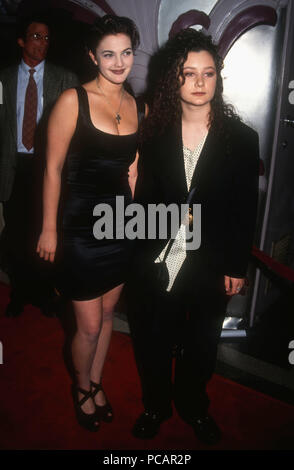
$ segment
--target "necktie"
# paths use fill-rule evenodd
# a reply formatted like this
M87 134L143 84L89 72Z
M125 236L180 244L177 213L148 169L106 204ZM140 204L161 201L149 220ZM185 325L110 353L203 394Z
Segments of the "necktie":
M34 137L36 125L37 113L37 103L38 101L37 86L33 76L35 69L29 69L30 76L29 81L27 86L25 98L24 113L23 124L22 137L22 141L24 145L28 151L32 149L34 142Z

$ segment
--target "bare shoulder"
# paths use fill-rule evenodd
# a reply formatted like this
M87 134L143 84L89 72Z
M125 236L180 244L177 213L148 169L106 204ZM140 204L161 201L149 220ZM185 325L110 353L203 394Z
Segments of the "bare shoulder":
M78 99L77 92L75 88L70 88L66 90L60 95L60 96L57 102L60 105L67 106L65 107L77 108L78 103Z
M61 94L56 102L51 114L51 120L56 119L73 122L77 119L78 111L78 97L77 92L75 88L71 88L66 90Z
M135 97L126 91L125 92L125 98L128 104L134 111L138 110L146 117L147 117L149 110L147 103L144 100L142 96Z
M146 117L148 116L149 110L148 104L146 102L143 96L144 95L138 95L135 99L135 97L126 92L129 97L131 102L132 102L133 106L136 106L144 115Z
M49 129L52 130L52 129L63 132L67 129L74 130L78 117L78 98L76 89L71 88L64 91L60 96L54 106L49 119Z
M135 107L136 105L136 101L134 97L135 96L132 96L129 92L124 89L124 95L123 99L127 102L129 106L131 106Z
M82 87L88 94L98 94L98 90L96 80L93 80L89 82L83 84Z

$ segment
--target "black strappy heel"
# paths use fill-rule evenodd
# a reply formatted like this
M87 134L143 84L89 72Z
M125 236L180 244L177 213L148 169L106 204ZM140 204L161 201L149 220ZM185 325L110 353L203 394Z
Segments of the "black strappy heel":
M81 426L89 431L94 432L98 431L100 426L100 422L97 410L93 413L89 414L84 412L81 407L88 399L93 397L91 390L89 391L83 389L72 385L72 393L74 404L77 420L80 425ZM80 399L78 397L78 392L84 393L84 397Z
M113 410L107 398L103 388L101 381L99 384L94 382L90 380L90 384L94 389L92 392L92 396L94 400L95 395L101 390L104 394L106 402L105 404L100 406L95 403L98 416L99 419L104 421L105 422L111 422L113 419Z

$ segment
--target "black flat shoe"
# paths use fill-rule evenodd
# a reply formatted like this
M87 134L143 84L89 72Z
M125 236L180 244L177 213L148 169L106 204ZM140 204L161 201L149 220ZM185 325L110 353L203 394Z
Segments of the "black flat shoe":
M90 383L92 387L92 395L96 408L97 414L100 420L104 421L105 422L111 422L113 419L113 410L107 398L103 388L101 381L99 384L92 381L90 381ZM98 405L95 401L94 399L95 395L101 390L104 394L106 402L104 405Z
M98 415L96 411L90 414L84 412L81 407L88 399L92 398L92 391L87 391L83 389L76 387L72 384L72 392L74 403L77 420L80 425L81 426L89 431L94 432L98 431L100 424ZM79 400L78 395L78 391L84 394L83 398Z
M221 432L219 428L216 423L211 416L207 415L203 417L198 417L191 420L190 424L191 424L196 435L199 440L204 443L208 445L215 445L221 438Z
M173 412L168 413L164 415L159 413L153 412L147 410L140 415L135 424L132 430L132 433L134 437L142 439L149 439L153 438L158 434L161 423L166 420L170 418Z

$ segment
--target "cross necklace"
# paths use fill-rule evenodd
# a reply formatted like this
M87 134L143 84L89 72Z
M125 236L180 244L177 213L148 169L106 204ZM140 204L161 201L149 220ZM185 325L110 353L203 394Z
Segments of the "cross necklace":
M118 109L115 113L115 120L116 120L118 125L119 125L122 118L121 119L120 110L124 94L124 89L122 86L121 97L119 107ZM96 83L98 88L104 97L108 104L112 107L112 106L105 94L99 85L98 80L96 77Z

